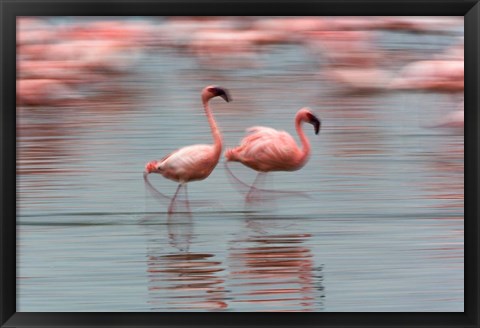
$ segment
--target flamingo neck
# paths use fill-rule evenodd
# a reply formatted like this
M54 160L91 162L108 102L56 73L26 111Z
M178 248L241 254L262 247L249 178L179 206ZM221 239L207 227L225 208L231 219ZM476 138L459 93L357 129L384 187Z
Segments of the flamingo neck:
M299 164L303 165L308 159L310 154L310 150L311 148L310 143L303 130L302 125L303 121L302 117L297 117L295 123L295 127L298 135L300 139L302 145L301 154L299 160Z
M203 100L203 103L205 111L211 130L214 141L215 152L219 157L222 149L222 137L215 120L213 116L213 114L209 106L208 100Z

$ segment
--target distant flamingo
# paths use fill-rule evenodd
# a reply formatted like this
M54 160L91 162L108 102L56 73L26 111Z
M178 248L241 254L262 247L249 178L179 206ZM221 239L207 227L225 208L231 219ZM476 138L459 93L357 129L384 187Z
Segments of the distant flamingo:
M59 105L80 100L83 98L76 90L70 87L60 80L52 79L18 79L16 85L16 97L18 105L29 105L33 106L44 105Z
M451 112L443 117L437 124L432 126L433 127L449 128L458 129L462 131L463 133L464 123L464 105L463 101L459 107L454 111Z
M295 119L295 126L303 148L299 148L291 135L284 131L279 131L268 127L256 126L247 129L248 135L244 138L239 146L235 148L226 150L225 155L227 161L235 161L240 162L246 166L259 172L247 196L248 200L256 182L265 173L273 171L295 171L300 169L307 163L310 153L310 144L302 128L302 123L306 122L314 125L315 134L319 133L321 122L308 108L302 108L297 113Z
M160 160L154 160L147 163L144 172L144 179L146 180L147 175L151 173L158 173L168 179L178 182L179 184L169 206L168 212L172 213L175 200L181 187L192 181L203 180L209 176L219 161L222 149L222 138L208 103L209 99L219 96L229 103L231 99L227 90L218 86L206 86L202 92L202 100L206 115L208 119L214 140L214 145L201 144L193 145L181 148L168 155Z
M459 92L464 90L464 60L424 60L422 61L417 61L406 65L400 72L398 77L392 80L389 86L390 89L411 90L426 90L450 92Z
M452 112L442 118L442 120L435 126L438 127L454 128L463 129L464 127L464 110L459 110Z

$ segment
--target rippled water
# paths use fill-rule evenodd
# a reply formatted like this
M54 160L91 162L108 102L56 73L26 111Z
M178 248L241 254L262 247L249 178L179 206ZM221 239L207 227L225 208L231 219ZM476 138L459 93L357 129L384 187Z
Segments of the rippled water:
M238 68L223 68L199 63L196 59L167 48L145 53L130 74L112 77L108 92L85 105L61 107L18 107L17 116L18 311L403 311L463 311L463 144L463 132L428 128L437 119L458 106L457 95L413 92L347 93L321 78L318 65L307 50L298 45L267 46L255 59L255 65ZM141 175L146 161L160 158L181 146L212 141L200 101L200 90L211 83L229 88L234 101L228 104L217 98L210 102L228 148L237 144L247 126L264 125L285 130L295 136L293 120L296 110L307 105L322 119L322 131L316 137L309 125L306 131L312 146L312 155L306 167L296 172L275 173L266 179L262 187L291 193L261 193L255 196L260 201L245 204L245 189L230 179L222 161L207 180L188 184L191 213L187 211L181 194L176 214L167 215L168 200L156 199L146 187ZM442 49L453 42L453 38L416 36L385 32L381 39L385 48L404 48L419 55ZM153 175L150 182L168 197L175 193L175 183ZM229 165L236 176L250 184L256 174L236 163Z

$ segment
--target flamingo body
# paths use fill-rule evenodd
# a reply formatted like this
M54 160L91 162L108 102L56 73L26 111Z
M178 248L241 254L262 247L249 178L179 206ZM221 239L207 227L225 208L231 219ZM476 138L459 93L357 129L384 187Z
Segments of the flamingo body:
M277 130L267 127L258 126L247 129L248 135L241 141L241 145L231 150L227 150L226 155L227 160L240 162L246 166L260 172L279 171L292 171L300 169L304 163L301 163L301 150L297 145L292 136L286 132Z
M450 113L443 117L440 121L436 126L437 127L454 128L458 128L463 129L464 127L464 110L457 110L455 111Z
M192 181L203 180L209 176L217 164L221 153L215 149L215 145L199 144L184 147L168 155L159 161L153 161L148 163L146 169L148 171L156 170L156 172L166 178L183 184Z
M303 108L297 113L295 122L297 131L300 137L302 148L299 147L291 135L284 131L277 130L267 127L257 126L247 129L248 135L243 139L238 147L226 151L225 154L227 161L235 161L240 162L246 166L260 172L281 171L294 171L303 167L308 160L310 151L310 145L301 127L301 122L307 122L315 125L315 132L318 133L320 126L320 122L307 108Z
M425 61L419 61L409 64L401 70L399 77L394 79L390 84L390 89L402 89L407 90L418 89L444 91L451 91L456 92L464 89L464 60L427 60Z

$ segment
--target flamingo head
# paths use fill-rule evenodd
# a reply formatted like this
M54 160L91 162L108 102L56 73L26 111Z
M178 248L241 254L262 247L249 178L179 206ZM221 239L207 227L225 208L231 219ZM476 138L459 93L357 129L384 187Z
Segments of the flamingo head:
M318 134L320 130L321 125L321 121L313 114L309 108L303 108L299 111L298 115L301 115L302 120L313 125L314 127L315 134Z
M204 88L202 92L202 97L205 101L218 96L222 97L226 102L230 102L232 99L227 89L224 88L219 86L212 85Z
M146 164L144 173L149 174L153 172L154 174L158 169L158 161L154 160L152 161L151 161Z

